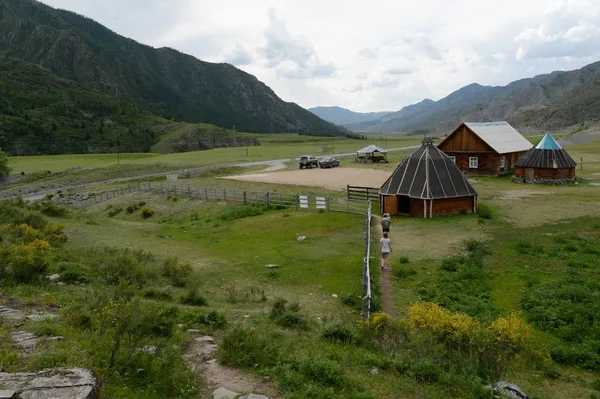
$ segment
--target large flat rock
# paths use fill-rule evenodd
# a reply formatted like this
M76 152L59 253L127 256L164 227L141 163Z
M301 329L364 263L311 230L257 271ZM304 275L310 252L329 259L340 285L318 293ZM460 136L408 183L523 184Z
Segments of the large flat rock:
M0 373L0 386L8 389L17 391L20 398L25 399L95 399L98 386L98 381L89 370L80 368L57 368L55 369L48 369L36 372L10 373Z

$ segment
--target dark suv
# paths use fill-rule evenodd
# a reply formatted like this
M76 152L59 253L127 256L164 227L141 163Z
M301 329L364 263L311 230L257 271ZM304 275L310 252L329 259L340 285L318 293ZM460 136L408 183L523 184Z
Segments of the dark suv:
M323 157L319 162L320 169L321 168L330 168L335 167L340 165L340 161L333 157Z
M318 163L317 158L311 155L304 155L300 157L299 163L299 167L300 169L317 167Z

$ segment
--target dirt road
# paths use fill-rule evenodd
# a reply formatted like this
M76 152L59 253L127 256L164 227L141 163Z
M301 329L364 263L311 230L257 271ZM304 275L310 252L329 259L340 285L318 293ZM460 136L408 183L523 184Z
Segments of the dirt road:
M308 186L316 186L334 190L345 189L347 185L371 187L380 187L390 176L390 172L386 171L364 168L338 168L324 169L316 168L314 169L308 169L284 171L272 172L264 172L225 177L223 178L245 181Z

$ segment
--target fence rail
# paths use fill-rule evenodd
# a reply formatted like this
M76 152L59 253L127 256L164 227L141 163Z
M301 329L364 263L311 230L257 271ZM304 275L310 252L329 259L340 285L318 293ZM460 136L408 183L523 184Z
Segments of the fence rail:
M372 187L368 187L354 186L347 185L346 194L346 198L349 200L361 200L366 201L370 200L375 202L379 202L379 188Z
M371 299L371 284L370 261L371 231L371 224L372 212L371 208L372 201L367 202L365 232L365 252L363 260L363 267L362 286L364 294L362 301L362 312L361 316L362 320L368 319L370 315Z
M259 191L228 188L187 186L167 183L139 182L137 184L129 185L113 190L94 193L88 198L70 203L77 208L83 208L107 201L123 194L136 191L149 192L157 192L177 196L186 196L190 198L206 201L218 201L239 203L244 205L253 204L271 206L281 208L307 209L349 213L356 214L364 214L364 207L367 200L349 199L340 197L296 194L271 191Z

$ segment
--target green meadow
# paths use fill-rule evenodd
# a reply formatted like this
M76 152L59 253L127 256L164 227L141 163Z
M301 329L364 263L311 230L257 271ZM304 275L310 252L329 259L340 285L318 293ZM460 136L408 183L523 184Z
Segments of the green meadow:
M583 170L578 169L578 185L540 186L513 184L509 178L473 177L472 181L479 194L480 213L433 219L393 218L391 237L394 249L388 274L393 317L381 313L381 277L376 250L371 254L374 297L371 320L360 323L362 258L364 249L364 216L208 202L156 193L133 192L79 211L59 205L60 194L32 205L17 201L0 203L2 292L0 304L34 310L48 310L60 315L55 319L18 326L4 321L0 325L0 364L3 371L32 370L56 366L90 367L101 381L101 398L178 397L204 397L211 393L203 376L190 372L181 358L188 342L201 334L216 337L219 362L248 374L285 398L490 398L483 386L502 379L518 385L532 398L600 398L600 301L600 212L599 201L600 145L590 144L567 149L576 160L584 159ZM165 155L120 155L124 170L116 170L110 155L10 158L14 170L63 172L74 167L75 178L96 181L94 189L104 189L103 179L125 172L133 175L172 168L235 162L245 157L245 147L203 152ZM305 153L350 152L368 144L363 141L276 136L263 137L263 146L249 148L249 154L261 150L260 159L292 158ZM326 194L338 194L322 189L230 181L209 175L190 178L190 184ZM44 341L33 354L25 355L7 338L15 329L27 329L41 336L64 336L62 342ZM417 139L395 136L387 139L389 148L415 145ZM58 272L65 285L50 285L45 276ZM397 163L370 166L391 172ZM153 357L139 349L148 345L157 348ZM244 172L235 168L221 170L224 174ZM376 221L371 226L376 243Z

